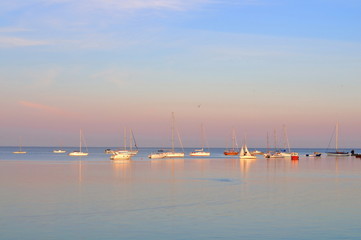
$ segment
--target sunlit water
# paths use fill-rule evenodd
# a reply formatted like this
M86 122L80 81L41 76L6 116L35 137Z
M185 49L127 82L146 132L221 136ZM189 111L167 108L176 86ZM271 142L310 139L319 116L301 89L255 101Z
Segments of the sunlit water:
M255 160L240 160L236 157L224 157L221 149L211 149L212 158L195 158L150 160L146 156L155 149L141 149L140 153L130 161L111 161L102 148L91 148L89 157L70 157L64 154L53 154L51 148L27 148L28 153L24 155L11 154L16 149L2 147L0 151L0 187L1 191L0 206L0 239L198 239L361 239L361 159L353 157L329 157L313 158L301 156L299 162L285 159L265 159L261 157ZM299 149L300 154L311 153L315 150Z

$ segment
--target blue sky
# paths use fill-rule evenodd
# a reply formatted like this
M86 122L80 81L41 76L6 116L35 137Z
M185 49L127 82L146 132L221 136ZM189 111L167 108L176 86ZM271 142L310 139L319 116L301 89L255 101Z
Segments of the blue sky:
M339 120L344 132L344 146L360 147L361 115L358 111L361 68L361 15L361 1L316 1L249 0L245 1L193 0L186 1L172 0L141 0L135 1L89 0L37 0L0 2L0 79L2 90L0 106L4 116L1 121L0 145L16 145L18 136L22 134L25 145L56 145L60 139L70 145L76 144L77 133L80 126L89 136L90 145L115 145L124 126L133 127L143 145L168 145L169 128L165 128L173 111L183 132L185 145L194 146L200 138L194 134L202 121L207 126L210 146L223 146L233 126L241 137L246 133L252 146L265 146L265 133L286 124L296 146L326 146L335 123Z

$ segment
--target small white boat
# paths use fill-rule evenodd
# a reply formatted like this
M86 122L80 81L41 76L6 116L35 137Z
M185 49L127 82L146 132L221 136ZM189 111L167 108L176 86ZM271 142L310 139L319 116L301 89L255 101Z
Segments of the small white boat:
M292 153L290 152L281 152L278 154L280 154L284 157L290 158L292 155Z
M149 154L148 157L152 159L171 158L182 158L185 156L184 151L182 152L177 152L175 151L174 142L175 121L174 113L172 112L171 131L171 140L172 146L171 151L158 150L157 152ZM178 131L177 130L178 138L178 139L181 145L183 150L184 150L182 142Z
M54 151L53 149L53 153L66 153L66 150L59 149L55 149Z
M166 157L166 155L164 151L165 150L159 150L156 152L152 153L148 155L148 158L155 159L161 159Z
M246 145L247 144L244 144L241 149L240 154L240 159L256 159L256 156L253 156L249 151Z
M204 148L200 149L196 149L188 155L192 156L210 156L210 152L206 152L202 149Z
M28 152L24 151L20 150L21 151L14 151L13 154L25 154Z
M70 153L69 152L68 156L88 156L88 153L87 152L75 151L74 151Z
M130 159L132 155L127 151L115 151L110 157L111 160L130 160Z
M82 130L80 130L80 144L79 151L74 151L69 153L68 156L88 156L88 152L82 152L82 142L83 138L82 134Z
M264 155L264 153L258 150L255 150L250 153L253 155Z
M22 150L22 139L20 136L19 143L19 150L18 151L14 151L13 154L26 154L27 152Z
M327 156L350 156L349 152L339 151L338 146L338 139L339 125L337 121L336 126L336 135L335 139L336 143L335 151L331 152L326 152Z
M189 154L191 156L210 156L210 152L208 152L204 151L205 141L206 143L205 138L204 127L202 123L201 125L201 138L202 148L200 149L196 149Z
M313 154L306 154L307 157L321 157L322 154L318 152L314 152Z
M176 152L170 151L172 152L165 152L165 157L168 158L182 158L186 155L185 154L184 152Z
M279 152L273 152L275 153L271 153L269 158L284 158L284 156Z

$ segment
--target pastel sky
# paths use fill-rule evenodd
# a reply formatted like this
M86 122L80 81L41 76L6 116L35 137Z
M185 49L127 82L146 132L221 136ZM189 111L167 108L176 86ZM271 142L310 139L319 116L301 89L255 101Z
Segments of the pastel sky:
M361 18L361 2L356 0L132 0L13 0L0 2L0 105L1 109L0 128L0 146L17 145L20 135L25 146L76 146L78 142L78 132L81 127L89 146L117 146L122 144L123 127L132 128L139 146L170 147L170 126L171 112L175 113L176 123L185 146L200 146L200 124L204 124L209 145L213 147L225 147L230 140L232 128L236 129L239 145L246 134L249 147L266 147L266 133L273 134L275 128L282 137L282 126L286 124L291 147L327 147L336 122L340 121L340 146L361 148Z

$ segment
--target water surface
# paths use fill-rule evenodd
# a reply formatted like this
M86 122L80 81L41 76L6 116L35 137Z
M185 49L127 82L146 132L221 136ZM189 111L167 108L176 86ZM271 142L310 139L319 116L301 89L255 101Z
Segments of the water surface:
M195 158L150 160L146 157L153 149L141 149L140 153L130 161L109 161L109 155L104 154L102 148L91 148L89 157L77 158L52 153L50 148L27 148L28 154L22 155L11 154L12 148L0 148L0 187L1 191L0 206L0 239L210 239L360 239L361 193L361 160L353 157L330 157L312 158L301 156L299 162L285 159L272 159L240 160L236 157L226 157L222 155L222 149L212 149L212 158ZM305 154L314 150L302 149Z

